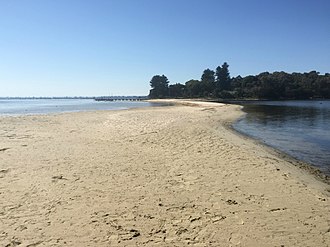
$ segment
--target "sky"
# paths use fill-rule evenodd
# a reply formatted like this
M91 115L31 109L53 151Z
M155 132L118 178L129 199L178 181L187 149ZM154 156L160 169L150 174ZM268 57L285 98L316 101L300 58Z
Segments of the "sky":
M307 72L315 70L322 74L330 72L330 0L165 0L0 0L0 97L15 96L90 96L113 95L148 95L150 88L149 82L154 75L166 75L171 83L184 83L191 79L199 79L206 68L214 69L218 66L228 62L231 76L255 75L265 71Z

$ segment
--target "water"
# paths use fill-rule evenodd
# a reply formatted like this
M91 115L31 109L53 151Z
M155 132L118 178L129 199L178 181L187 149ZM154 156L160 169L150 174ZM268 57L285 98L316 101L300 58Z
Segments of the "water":
M90 111L99 110L119 110L140 107L145 107L152 106L156 105L153 103L138 101L95 101L92 99L0 99L0 115L15 115L38 114L60 113L65 112Z
M246 116L234 124L234 128L239 131L253 137L263 141L263 142L296 158L312 164L328 175L330 175L330 101L266 101L262 102L243 103L243 109L247 114Z

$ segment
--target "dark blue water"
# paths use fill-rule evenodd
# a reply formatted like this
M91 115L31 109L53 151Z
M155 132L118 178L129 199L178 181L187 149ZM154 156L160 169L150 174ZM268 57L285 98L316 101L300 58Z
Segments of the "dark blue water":
M95 101L92 99L0 99L0 115L9 115L42 114L56 113L67 112L88 111L101 110L119 110L132 108L154 106L156 103L152 103L137 101Z
M267 144L288 154L296 158L312 164L328 175L330 175L330 101L264 101L260 102L243 103L243 109L247 114L246 116L234 124L234 128L239 131L262 141Z

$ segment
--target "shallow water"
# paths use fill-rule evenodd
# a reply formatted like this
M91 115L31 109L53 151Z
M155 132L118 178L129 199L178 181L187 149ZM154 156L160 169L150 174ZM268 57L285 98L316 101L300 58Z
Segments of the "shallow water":
M262 102L243 103L243 110L248 114L234 124L234 128L241 132L258 139L269 145L278 149L294 157L312 164L328 175L330 175L330 101L260 101Z
M14 115L37 114L47 114L51 113L72 112L82 111L105 110L119 110L132 108L154 106L155 103L144 102L138 101L95 101L92 99L0 99L0 115Z

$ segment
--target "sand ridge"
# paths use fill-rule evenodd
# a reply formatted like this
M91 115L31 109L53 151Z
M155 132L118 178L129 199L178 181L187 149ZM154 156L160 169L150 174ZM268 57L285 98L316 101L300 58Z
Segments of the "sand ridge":
M197 246L330 246L330 219L329 186L317 180L305 171L294 166L248 139L229 131L226 125L243 114L238 105L208 104L181 105L118 111L104 111L49 115L10 117L0 117L0 246L184 246L188 245Z

